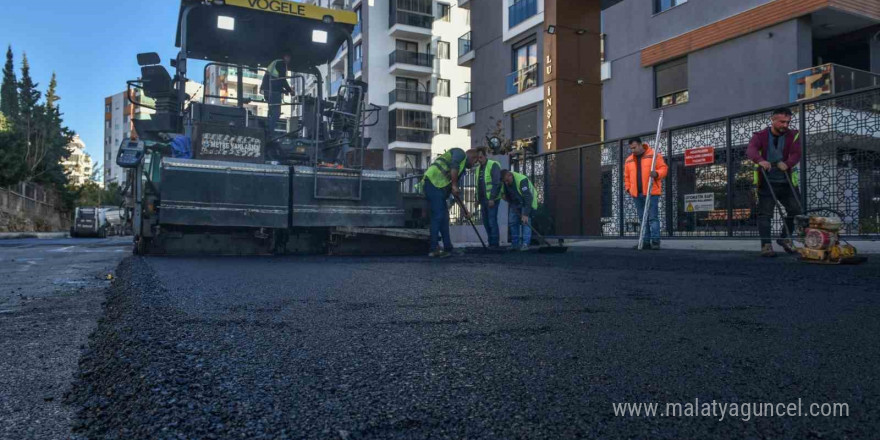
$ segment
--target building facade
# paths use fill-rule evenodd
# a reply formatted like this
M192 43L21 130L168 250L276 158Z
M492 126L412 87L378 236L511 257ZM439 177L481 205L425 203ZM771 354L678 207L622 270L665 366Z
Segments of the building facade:
M665 127L676 126L782 104L827 93L836 93L875 83L880 69L880 3L873 1L847 0L690 0L619 0L606 2L602 15L605 35L603 74L603 108L608 139L654 132L660 110L664 110Z
M383 169L397 169L403 175L423 171L434 157L453 147L467 148L471 145L469 128L457 124L458 98L470 91L470 67L459 64L459 38L468 34L470 28L469 11L458 7L454 0L443 1L427 0L310 0L323 7L350 9L358 14L360 22L353 34L354 52L354 77L368 83L367 102L380 108L369 122L377 122L366 130L365 136L371 139L368 149L380 155ZM347 69L347 49L342 49L323 71L326 75L326 93L335 94L342 83Z
M105 185L116 183L124 187L126 175L123 169L114 163L121 142L125 139L130 139L137 136L131 119L147 119L154 111L146 107L133 105L126 97L126 92L124 91L105 98L104 107L104 143L103 168L103 181ZM202 84L190 80L186 85L186 93L194 100L201 100L204 93ZM153 106L154 102L138 89L133 89L132 94L132 101L138 102L148 106Z
M219 65L213 65L207 67L205 82L206 82L207 104L237 106L239 98L246 100L244 106L251 114L262 117L268 117L268 106L259 89L265 72L261 70L243 69L241 80L241 96L239 97L237 68ZM281 117L286 121L291 114L291 106L281 106ZM290 103L290 97L284 94L283 103Z
M71 153L69 157L62 162L62 164L68 176L68 180L71 185L80 186L89 181L92 173L92 162L91 158L85 151L86 146L79 136L75 135L72 142L67 146Z
M460 50L458 63L472 68L472 86L470 92L459 98L458 127L472 129L472 146L487 146L487 138L497 136L508 141L512 149L533 153L558 150L596 141L601 139L600 22L601 3L597 0L461 0L458 5L471 11L472 30L461 46L469 50Z

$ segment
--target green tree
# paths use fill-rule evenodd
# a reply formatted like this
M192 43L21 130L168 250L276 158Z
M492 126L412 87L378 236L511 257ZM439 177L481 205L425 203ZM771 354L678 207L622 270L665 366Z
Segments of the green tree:
M121 206L125 199L121 195L119 185L115 182L110 184L105 188L101 188L99 184L93 181L89 181L76 189L77 196L75 206L79 207L92 206Z
M24 176L25 169L24 164L24 152L26 147L22 135L14 130L14 124L19 114L18 82L15 74L13 54L9 45L6 56L6 62L2 72L3 76L0 88L0 185L6 186L18 183Z
M23 153L25 149L24 138L13 130L0 130L0 186L8 186L13 185L21 181L25 174L25 170Z
M0 113L3 113L7 119L7 123L11 124L17 119L19 111L18 82L15 74L13 54L11 46L7 46L6 61L2 72L3 76L2 81L2 85L0 85Z
M53 71L49 86L46 95L46 107L51 110L56 108L56 102L61 99L57 94L57 86L56 73Z
M71 141L74 133L63 126L60 109L55 103L60 99L56 93L57 82L54 75L46 96L46 104L39 102L42 95L37 89L38 84L32 80L29 70L30 66L26 54L24 54L19 85L19 107L20 115L16 130L24 135L26 145L24 158L26 169L26 180L52 185L64 192L68 180L61 162L71 154L67 146Z

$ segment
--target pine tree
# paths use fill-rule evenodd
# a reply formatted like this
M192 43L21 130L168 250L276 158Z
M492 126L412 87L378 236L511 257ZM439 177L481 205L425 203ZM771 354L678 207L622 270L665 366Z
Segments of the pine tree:
M19 106L18 83L15 73L12 49L8 46L5 65L2 72L3 76L0 88L0 124L0 186L6 186L18 183L25 175L24 157L25 145L23 136L18 132L13 130L15 121L19 118Z
M52 75L46 95L46 106L48 109L52 109L56 108L55 103L61 99L57 94L56 90L57 86L56 73L53 71Z
M3 76L2 83L0 87L0 110L6 118L8 123L10 124L17 119L19 112L18 83L15 72L13 54L11 46L8 46L6 57L6 62L2 72Z

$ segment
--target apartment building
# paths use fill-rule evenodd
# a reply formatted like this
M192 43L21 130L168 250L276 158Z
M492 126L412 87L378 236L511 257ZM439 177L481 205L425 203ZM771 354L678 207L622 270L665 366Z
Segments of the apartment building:
M69 157L62 162L62 164L68 176L68 180L71 185L80 186L89 181L92 173L92 162L91 158L85 151L86 146L79 136L75 135L72 142L67 146L71 153Z
M246 100L244 106L255 116L268 117L268 106L265 102L265 98L260 92L259 88L264 74L263 70L255 70L243 68L241 74L241 87L239 91L239 82L238 71L236 67L215 64L207 66L205 81L207 103L217 105L224 105L237 106L239 97ZM291 113L291 106L281 106L281 115L284 120L288 119ZM282 97L284 103L290 103L290 97L286 95Z
M665 126L675 126L877 84L880 71L880 1L851 0L619 0L606 2L602 15L605 37L603 75L603 108L608 138L615 138L654 131L660 109L665 110Z
M131 101L141 103L147 106L153 106L154 101L145 95L138 89L131 89L131 100L126 99L126 90L105 98L104 107L104 140L103 173L104 184L117 183L124 186L126 176L124 170L115 163L116 154L122 141L137 136L131 119L144 119L149 117L154 111L146 107L133 105ZM201 100L204 93L202 84L190 80L186 85L186 93L194 100Z
M469 128L457 123L458 97L470 92L470 67L458 63L460 53L459 38L469 33L469 11L456 6L455 0L310 0L323 7L351 9L359 15L359 23L353 34L354 64L352 68L355 78L368 83L367 102L380 108L372 121L375 125L366 129L366 137L370 138L369 150L380 154L383 169L397 169L402 175L424 170L434 157L453 147L467 148L471 145ZM343 82L347 71L347 49L342 48L332 62L321 70L327 75L325 93L334 94Z
M513 149L529 154L558 150L601 140L600 24L601 1L594 0L459 0L459 7L471 11L472 31L459 41L459 65L471 67L472 86L469 92L459 97L457 127L472 129L472 146L487 145L487 138L497 136L508 141Z

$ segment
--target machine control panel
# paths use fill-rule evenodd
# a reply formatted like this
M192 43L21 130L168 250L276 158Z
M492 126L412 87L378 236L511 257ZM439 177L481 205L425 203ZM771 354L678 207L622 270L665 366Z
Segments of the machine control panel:
M116 161L117 165L123 168L133 168L137 167L144 155L144 142L139 140L125 140L121 144L117 154Z

